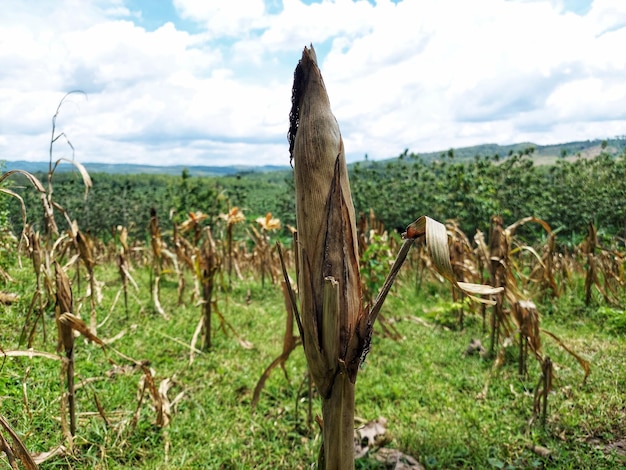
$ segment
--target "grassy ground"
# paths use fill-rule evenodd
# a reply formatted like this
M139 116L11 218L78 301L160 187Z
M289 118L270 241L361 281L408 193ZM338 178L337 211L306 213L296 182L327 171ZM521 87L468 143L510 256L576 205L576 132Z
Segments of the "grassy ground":
M76 376L79 419L74 452L48 460L40 468L128 468L146 469L187 468L251 468L280 469L311 468L321 441L316 422L309 423L305 360L301 348L295 350L287 363L288 380L279 368L268 379L256 411L251 409L252 392L262 372L281 351L285 320L284 300L278 286L254 281L236 282L230 295L218 294L219 309L235 331L221 329L218 317L214 316L213 349L207 353L198 353L190 366L188 347L200 317L200 308L192 304L176 307L176 285L171 278L163 280L162 301L168 320L150 309L147 270L134 271L141 292L131 297L128 320L120 298L112 309L119 286L114 269L99 269L98 274L104 284L104 301L98 312L101 339L125 333L110 346L137 360L149 360L157 387L166 378L174 384L167 394L169 401L181 396L171 409L171 423L162 429L155 425L156 413L147 394L140 404L138 394L142 372L116 354L78 339L76 343ZM592 362L592 372L585 385L579 364L547 337L543 348L557 366L556 388L550 395L546 426L533 419L533 395L540 373L538 362L530 360L528 379L518 377L515 347L505 352L506 363L495 371L492 360L462 354L473 337L489 345L479 316L470 316L463 332L445 327L453 322L448 289L427 283L418 293L408 278L404 279L389 298L382 313L404 338L400 342L375 333L371 351L357 381L356 415L365 421L383 416L388 420L392 446L416 457L426 468L588 469L623 468L626 462L611 446L626 438L626 369L624 365L625 336L603 329L602 308L583 309L572 296L544 307L543 325ZM44 358L9 357L0 371L0 413L7 418L31 452L42 452L64 443L60 423L61 361ZM3 308L0 344L6 351L18 348L18 338L34 288L30 272L15 271L22 300ZM46 342L39 328L34 349L55 352L56 331L50 310L46 315ZM359 460L358 468L377 468L373 461ZM540 456L532 446L542 446L550 451L550 456ZM82 316L88 317L88 302L82 300ZM313 414L319 413L319 402L313 397ZM252 349L243 348L239 339L252 343Z

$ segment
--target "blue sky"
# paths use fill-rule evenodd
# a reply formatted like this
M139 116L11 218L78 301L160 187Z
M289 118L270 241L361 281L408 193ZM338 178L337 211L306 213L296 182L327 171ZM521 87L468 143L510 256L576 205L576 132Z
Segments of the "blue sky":
M350 161L398 156L406 148L417 153L487 143L533 142L542 144L626 135L626 0L609 0L249 0L227 1L187 0L4 0L0 29L0 159L47 161L52 116L65 92L81 88L88 96L73 95L64 103L57 121L58 129L70 138L80 162L123 162L196 165L289 164L287 135L292 75L304 46L313 43ZM57 145L54 158L71 156L68 145Z

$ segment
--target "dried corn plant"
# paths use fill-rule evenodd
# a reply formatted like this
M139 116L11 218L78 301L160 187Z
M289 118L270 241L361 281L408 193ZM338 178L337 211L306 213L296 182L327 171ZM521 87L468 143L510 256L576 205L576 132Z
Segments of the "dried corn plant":
M165 312L161 305L160 298L160 281L161 279L163 258L162 251L164 245L161 234L158 217L155 209L151 207L150 216L149 228L152 259L150 283L153 305L156 311L160 314L166 316Z
M194 261L195 249L183 236L178 225L174 223L173 228L172 244L179 264L187 268L190 272L195 273ZM186 287L186 281L183 269L179 270L177 293L177 305L181 307L185 303L184 299ZM194 289L192 295L192 300L200 298L200 290L198 277L194 275Z
M173 408L184 398L185 392L181 391L172 400L167 396L171 388L175 386L175 381L170 378L166 378L160 381L157 388L155 379L156 373L154 369L142 363L141 368L143 374L138 384L137 400L137 404L131 425L131 429L135 429L139 421L142 405L145 399L146 393L150 398L150 403L155 413L155 423L157 427L163 430L164 444L164 463L167 465L169 458L169 452L171 444L168 431L172 418Z
M134 288L136 292L140 289L130 273L130 251L128 243L128 231L126 227L118 226L116 230L117 237L119 244L119 248L116 248L117 256L117 261L118 271L122 285L122 289L124 298L124 307L126 320L129 316L128 305L128 290L129 282Z
M203 349L205 352L211 348L211 321L213 302L213 296L215 285L216 276L220 269L221 265L221 260L219 256L215 242L213 239L210 227L204 227L204 240L198 252L198 275L201 282L202 290L202 320L204 336Z
M494 216L491 221L489 237L489 263L490 284L497 287L505 287L507 281L508 273L507 269L509 253L509 246L510 240L506 237L503 225L503 219L499 216ZM491 354L495 353L497 346L500 342L500 335L504 328L506 336L510 334L512 330L509 320L504 309L504 292L497 297L497 298L492 310L491 321L491 327L490 350ZM517 288L514 282L510 287Z
M243 212L237 207L231 207L228 212L224 214L220 214L220 218L226 222L226 255L225 259L226 265L226 269L228 276L229 286L231 285L233 268L239 273L237 265L236 251L233 248L233 231L236 226L242 223L246 220Z
M552 384L554 376L554 370L552 361L549 357L545 357L541 363L542 374L535 389L533 404L533 419L540 415L541 423L545 426L547 417L548 397L553 388Z
M26 316L19 343L22 344L25 340L28 348L32 347L36 330L37 324L41 323L44 342L46 341L46 328L44 314L48 301L55 294L50 285L49 276L46 268L47 264L40 242L40 236L38 232L33 232L32 227L27 226L25 230L28 251L32 264L35 275L35 289ZM46 294L43 288L44 284L46 288Z
M73 296L69 279L59 264L56 261L54 265L56 284L56 298L55 315L58 331L59 344L63 349L65 353L65 357L63 363L63 374L66 379L66 393L67 401L63 398L61 401L61 421L63 433L70 448L71 448L76 431L76 411L74 381L74 333L71 326L68 322L62 320L62 316L66 314L73 314ZM66 415L66 402L69 409L70 422L68 427Z
M519 376L526 376L528 370L527 365L529 353L532 351L540 361L542 360L540 355L541 349L540 322L539 314L535 305L532 301L524 300L518 300L512 306L512 316L518 328L519 340L519 349L518 370Z
M181 265L188 268L194 275L194 289L191 296L191 301L202 301L203 296L202 291L202 277L197 268L198 259L201 257L201 252L200 243L203 239L203 231L206 227L206 222L209 217L203 212L188 213L188 217L179 225L174 224L173 242L177 261L173 260L176 265ZM176 266L176 270L178 279L178 302L180 306L184 303L184 294L186 283L184 275L184 271Z
M474 255L474 250L469 240L458 224L456 220L447 220L446 225L450 242L451 265L457 281L464 282L482 283L484 281L478 273L477 262ZM463 330L465 313L464 308L464 304L465 294L452 286L451 290L453 302L459 306L457 310L459 330Z
M261 276L262 285L264 288L266 275L270 276L272 284L277 283L278 273L278 269L276 263L274 262L272 245L270 242L270 233L279 230L281 226L280 220L273 217L271 213L267 213L266 216L257 218L256 222L260 229L260 231L253 226L251 228L252 238L255 243L255 255Z
M593 289L595 287L602 296L605 302L609 304L615 305L619 304L619 290L623 289L624 284L623 269L623 263L624 255L616 251L607 249L600 246L598 239L597 231L594 224L590 222L588 225L588 231L587 236L579 248L585 259L586 264L585 281L585 305L589 306L591 302Z
M227 322L224 316L219 309L215 294L218 286L224 287L221 282L222 260L218 246L213 236L211 226L202 223L209 218L204 214L198 212L194 214L190 213L188 219L174 229L175 239L174 244L177 256L172 256L172 262L175 266L179 263L191 269L194 277L194 296L201 307L202 315L193 335L190 346L190 363L193 362L195 347L201 334L203 335L203 350L205 351L211 348L211 340L213 332L212 315L217 315L220 321L220 326L225 333L227 329L234 333L242 347L250 349L252 345L240 336L231 324ZM176 268L180 278L184 272ZM169 253L165 249L163 253ZM179 301L181 294L179 290Z
M85 198L87 197L89 190L93 185L90 176L82 164L75 160L74 155L74 147L65 132L57 133L57 120L63 105L67 99L77 94L87 96L82 90L74 90L65 94L58 104L56 111L52 118L51 135L49 145L49 168L47 176L48 184L47 191L41 197L44 215L46 222L46 245L49 246L53 240L57 238L59 234L58 228L54 214L54 208L59 209L67 217L63 207L53 200L53 188L52 179L57 168L63 161L72 164L79 172L83 180L85 188ZM72 159L62 158L54 160L53 154L55 144L60 140L64 140L71 150L72 154Z
M61 427L69 449L72 449L77 426L77 416L75 396L75 392L78 387L74 382L75 344L75 335L81 335L87 340L100 346L105 354L110 351L132 364L131 370L140 370L144 372L144 377L149 374L152 378L153 372L147 368L147 361L138 361L116 350L110 345L114 339L102 339L81 319L73 313L73 297L71 283L65 271L56 261L54 264L56 284L56 292L57 302L55 308L55 314L59 337L58 349L65 353L62 362L62 376L65 382L66 390L61 399ZM164 427L169 423L170 415L169 409L170 403L167 399L167 388L156 393L150 388L150 393L156 403L157 419L157 425ZM99 415L108 426L110 424L105 412L94 392L94 399ZM118 370L124 370L129 366L119 366L109 356L108 361ZM69 413L69 424L67 417Z
M560 296L561 292L556 280L556 276L559 254L556 250L556 232L554 231L549 233L547 242L544 247L540 260L536 263L529 276L529 279L539 285L539 295L544 298L546 297L557 298Z
M533 249L525 245L519 245L514 239L515 231L521 226L530 222L538 224L547 232L549 241L552 232L548 224L543 220L533 217L526 217L504 228L501 217L492 218L492 226L489 253L491 254L491 278L505 288L503 293L497 296L492 317L492 352L503 344L506 338L513 338L517 332L518 337L519 355L518 367L520 375L526 375L528 356L532 353L540 364L544 364L541 335L549 336L561 347L578 361L584 373L583 382L587 379L591 369L588 361L571 349L557 336L540 326L540 316L535 304L521 287L522 271L512 254L524 251L533 253L540 264L543 260ZM496 367L502 363L502 354L497 354ZM488 248L479 246L479 252L485 253ZM480 243L481 237L475 238Z
M87 274L88 289L86 295L89 301L90 309L90 327L94 334L97 334L97 306L102 302L102 293L98 282L95 275L95 269L96 263L95 261L93 243L90 237L80 231L75 221L72 225L71 235L78 252L80 260L85 267Z
M289 135L290 153L294 166L298 239L298 283L301 314L296 314L309 369L322 400L323 445L318 468L331 469L354 469L354 402L356 377L361 364L368 352L374 324L391 286L415 239L425 236L430 255L456 285L477 294L492 294L498 290L464 286L454 281L449 259L447 234L444 226L424 216L409 226L406 233L407 239L402 246L389 275L373 305L364 306L362 302L362 288L359 270L359 255L355 213L352 201L342 139L338 124L330 109L330 104L313 47L305 48L294 75Z

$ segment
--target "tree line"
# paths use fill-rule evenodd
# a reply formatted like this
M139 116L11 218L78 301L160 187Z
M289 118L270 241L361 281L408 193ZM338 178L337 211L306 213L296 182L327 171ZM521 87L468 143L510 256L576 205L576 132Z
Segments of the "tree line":
M367 215L371 210L387 228L400 230L417 217L426 214L439 220L456 219L465 233L472 235L478 229L487 232L492 215L500 215L507 224L530 215L546 220L562 241L574 243L585 236L589 222L593 222L602 237L626 239L626 153L616 157L604 152L593 158L560 159L553 165L535 166L530 149L505 156L477 156L469 160L457 160L451 150L436 161L426 162L418 155L406 151L397 158L386 161L363 161L350 166L350 181L356 210ZM186 170L180 176L158 175L125 175L101 173L92 174L93 187L86 196L80 175L72 171L53 174L54 198L83 229L102 239L107 239L118 225L126 226L134 236L146 233L152 208L162 220L184 221L189 212L201 212L214 219L235 206L242 209L250 221L270 211L286 225L295 225L295 209L293 177L290 171L239 174L234 176L210 177L191 176ZM27 184L16 178L11 181L11 189L23 197L28 213L28 221L36 229L43 229L43 214L37 193ZM4 223L16 233L21 232L22 218L19 200L5 196L1 206ZM36 175L44 182L48 175Z

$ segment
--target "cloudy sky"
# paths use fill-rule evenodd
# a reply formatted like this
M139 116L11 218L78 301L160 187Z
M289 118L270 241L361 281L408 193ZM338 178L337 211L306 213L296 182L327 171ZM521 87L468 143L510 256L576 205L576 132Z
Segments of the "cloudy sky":
M0 31L0 160L47 161L52 117L66 91L83 90L87 95L73 94L65 100L57 119L57 133L64 132L75 148L77 161L92 162L206 165L255 164L289 164L287 134L293 72L305 45L314 44L334 111L342 131L349 161L395 157L406 148L417 153L485 143L507 144L528 141L543 144L626 135L626 0L55 0L1 0ZM71 157L71 150L60 138L53 157Z

